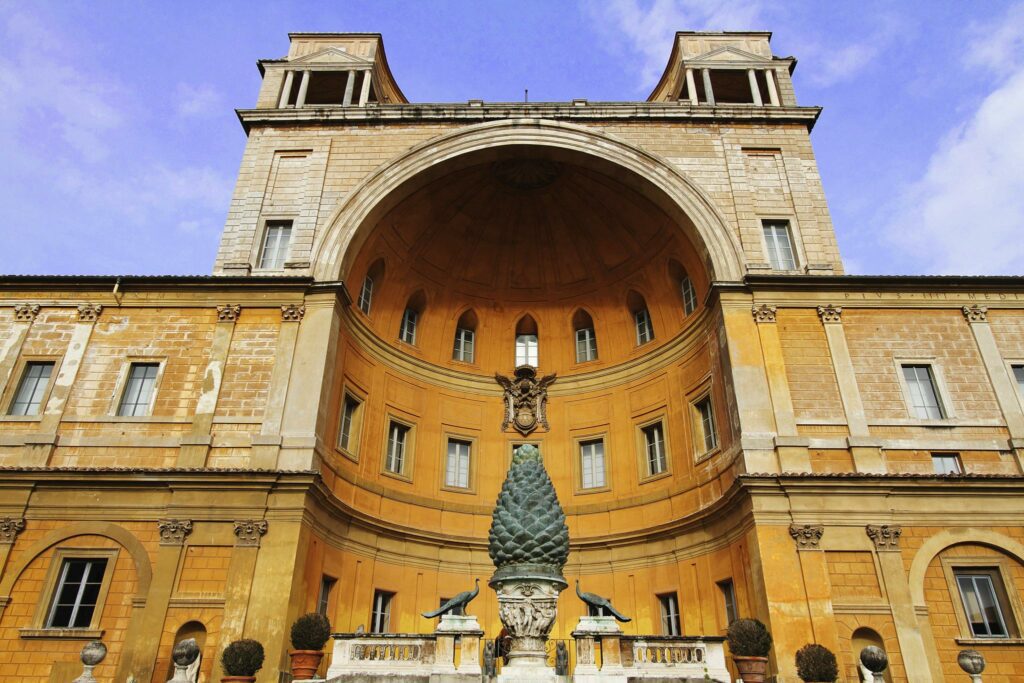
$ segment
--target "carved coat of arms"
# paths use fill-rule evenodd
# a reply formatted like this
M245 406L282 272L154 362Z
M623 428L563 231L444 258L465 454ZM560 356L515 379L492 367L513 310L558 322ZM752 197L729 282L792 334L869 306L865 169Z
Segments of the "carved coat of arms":
M495 379L504 389L506 408L502 426L503 431L508 429L510 425L523 436L529 435L539 425L548 430L546 415L547 387L555 381L556 374L547 375L537 380L535 367L524 365L516 368L512 379L496 373Z

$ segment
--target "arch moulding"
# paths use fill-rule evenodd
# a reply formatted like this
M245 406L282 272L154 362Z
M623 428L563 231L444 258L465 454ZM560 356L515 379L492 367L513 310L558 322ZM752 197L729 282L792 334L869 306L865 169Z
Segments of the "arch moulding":
M318 240L313 257L313 276L320 281L345 279L357 252L378 219L407 194L398 190L418 177L427 176L441 164L471 153L511 146L533 146L577 153L611 164L619 177L644 190L650 198L687 231L703 259L711 280L738 281L742 279L744 261L738 240L711 199L690 177L661 157L626 142L590 128L558 121L523 118L467 126L421 143L379 167L359 184L338 207L329 220L323 238Z
M21 553L18 561L6 575L0 586L0 596L10 596L14 584L30 563L51 547L67 539L84 535L106 537L122 546L132 558L136 572L137 584L137 597L147 596L152 578L152 568L148 554L142 543L132 534L124 528L114 524L101 522L81 522L62 528L51 531L31 546Z
M933 559L941 552L950 546L968 543L987 546L1015 557L1019 562L1024 563L1024 544L998 533L986 529L969 528L945 530L928 539L917 552L913 560L908 577L912 601L915 607L925 607L924 581L927 568Z

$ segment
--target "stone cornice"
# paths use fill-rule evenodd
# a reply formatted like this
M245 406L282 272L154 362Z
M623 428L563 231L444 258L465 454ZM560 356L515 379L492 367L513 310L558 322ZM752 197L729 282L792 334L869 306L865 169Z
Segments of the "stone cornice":
M254 126L374 124L446 121L461 123L522 118L577 121L671 121L701 123L795 123L812 129L821 112L821 107L754 106L750 105L692 105L686 102L591 102L579 100L574 102L496 103L479 102L459 103L372 104L363 107L326 106L280 109L239 109L235 111L246 133Z

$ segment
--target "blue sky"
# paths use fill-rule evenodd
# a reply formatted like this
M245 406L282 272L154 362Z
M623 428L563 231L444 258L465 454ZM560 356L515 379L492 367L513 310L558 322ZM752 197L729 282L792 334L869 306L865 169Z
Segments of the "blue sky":
M60 274L209 274L245 141L232 109L252 106L260 83L255 59L285 55L288 31L373 31L383 33L391 68L410 101L520 100L526 87L532 100L644 100L665 65L675 30L772 30L774 53L798 57L795 83L800 103L825 107L812 139L847 269L856 273L1020 274L1024 249L1024 2L866 2L655 0L471 2L147 2L0 2L0 197L5 213L0 229L0 272Z

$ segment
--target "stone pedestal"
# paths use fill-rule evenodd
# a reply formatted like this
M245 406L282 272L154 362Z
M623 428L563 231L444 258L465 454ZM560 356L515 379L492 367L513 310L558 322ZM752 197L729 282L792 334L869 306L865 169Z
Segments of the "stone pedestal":
M625 681L626 677L622 662L620 638L623 632L613 616L582 616L571 636L575 639L577 659L575 671L575 680L584 683L592 681L611 682ZM597 652L599 648L601 655L601 667L597 667Z
M484 633L475 616L464 615L444 614L435 630L437 641L434 671L438 673L456 672L461 675L481 676L482 671L480 664L480 651L481 639ZM455 644L457 640L460 652L459 666L454 665Z

